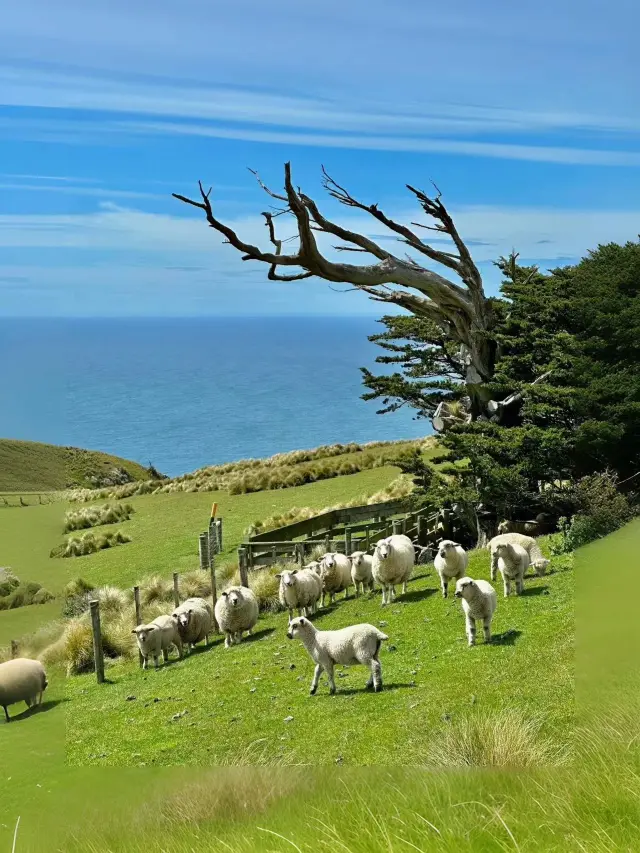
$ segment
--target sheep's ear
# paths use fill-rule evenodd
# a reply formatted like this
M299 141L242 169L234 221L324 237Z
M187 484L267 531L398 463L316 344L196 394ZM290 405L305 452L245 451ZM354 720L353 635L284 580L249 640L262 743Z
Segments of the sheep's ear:
M298 569L294 569L289 572L293 575L297 574Z
M275 576L275 578L281 579L282 577L282 573L277 573Z
M194 612L193 609L194 608L190 608L188 611L189 614L192 614Z
M222 596L227 597L228 597L228 592L226 591L221 592Z
M460 543L454 542L452 542L452 545L455 547L460 547Z
M137 629L133 629L131 632L131 633L136 634L137 634Z

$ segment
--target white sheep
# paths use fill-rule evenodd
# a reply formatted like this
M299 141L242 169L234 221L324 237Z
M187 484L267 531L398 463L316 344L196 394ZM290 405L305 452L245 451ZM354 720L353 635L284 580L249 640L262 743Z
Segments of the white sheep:
M448 592L448 582L454 579L458 580L464 576L466 572L468 563L468 554L460 544L450 540L442 540L439 545L438 550L434 559L434 565L440 579L442 594L443 598L447 598Z
M497 593L490 583L482 579L474 580L469 577L459 578L456 584L455 597L462 599L462 608L465 615L466 630L469 646L474 646L476 637L476 620L482 620L485 643L489 643L491 639L491 624L497 605Z
M382 605L389 603L396 597L395 586L402 583L402 592L406 594L408 581L411 576L415 563L415 550L412 541L405 534L395 534L377 542L373 555L372 566L373 579L382 587Z
M317 605L322 593L322 581L319 575L311 569L283 571L274 576L280 580L279 593L279 599L282 606L289 610L289 619L293 618L293 612L296 608L300 615L308 616L309 612L316 613Z
M362 591L363 596L367 587L371 591L375 590L372 572L372 567L373 557L367 554L363 551L357 551L350 554L351 566L351 576L355 589L356 597L358 594L360 584Z
M150 623L137 626L132 631L136 636L139 649L143 659L143 669L147 669L148 659L153 656L155 669L159 667L159 658L161 654L165 663L168 662L168 650L173 644L177 649L180 660L183 656L183 647L177 624L170 615L160 615Z
M512 581L515 581L516 591L517 595L522 594L524 588L523 579L529 565L529 555L525 548L519 545L507 542L505 543L500 543L495 547L498 568L502 576L504 584L504 596L506 597L510 594Z
M299 617L289 623L287 634L288 639L299 638L316 665L310 691L311 696L315 694L322 671L326 672L329 684L330 693L335 695L334 664L349 665L361 664L370 667L371 673L366 685L367 690L372 687L376 693L382 689L382 677L379 651L382 642L389 637L370 624L360 624L338 630L320 631L307 618Z
M48 687L48 680L43 666L40 661L24 658L16 658L0 664L0 705L4 710L6 722L10 722L8 706L24 701L28 707L41 704L43 692Z
M349 558L343 554L336 552L330 552L325 554L320 562L320 574L323 583L322 600L322 605L324 608L325 600L325 593L329 594L330 603L334 603L336 594L337 593L344 590L346 599L349 593L349 587L352 583L351 572L351 562Z
M498 544L505 543L516 544L522 547L528 552L531 565L539 577L544 575L550 563L544 556L536 540L533 538L517 532L510 532L501 534L491 539L487 546L490 550L491 554L491 564L490 571L492 580L496 580L497 568L497 555L496 548Z
M181 639L189 654L196 644L204 639L207 646L209 642L209 636L213 628L213 611L211 606L204 598L194 597L186 600L176 607L171 615L177 627Z
M236 586L223 591L215 606L215 616L220 629L225 635L225 648L229 648L233 645L241 642L243 632L251 633L258 620L259 608L257 599L252 590L243 586Z

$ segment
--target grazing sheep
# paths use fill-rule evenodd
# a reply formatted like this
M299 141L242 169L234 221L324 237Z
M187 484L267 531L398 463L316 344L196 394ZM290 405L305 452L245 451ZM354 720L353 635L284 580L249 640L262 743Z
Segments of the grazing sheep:
M26 658L16 658L0 664L0 705L4 710L6 722L10 722L8 706L24 701L29 709L33 705L40 705L42 701L42 695L49 683L43 666L39 661Z
M415 548L409 537L403 534L395 534L376 542L372 563L372 572L373 578L382 588L382 605L389 603L396 597L395 586L401 582L403 595L407 590L407 583L412 573L415 562Z
M466 629L469 646L474 646L476 637L476 620L482 620L485 643L489 643L491 639L491 622L497 606L497 593L490 583L482 579L474 580L468 577L459 578L456 584L455 597L462 599L462 608L465 615Z
M525 548L519 545L506 542L496 545L496 552L498 568L503 578L504 586L504 596L507 597L511 591L511 582L515 580L516 592L519 596L524 591L523 579L529 564L529 555Z
M364 596L365 587L372 591L374 588L374 584L372 572L372 565L373 557L367 554L363 551L356 551L350 555L351 565L351 576L355 589L356 596L358 595L360 583L362 590Z
M292 619L294 609L299 610L299 615L308 616L310 610L313 614L317 609L317 605L322 593L322 581L318 574L310 569L284 571L274 576L280 580L279 599L282 606L288 609L290 619Z
M490 550L491 554L491 579L495 581L497 570L497 557L496 548L498 544L505 543L517 544L525 549L528 552L530 563L539 578L545 574L550 561L544 557L539 545L534 538L516 532L512 532L499 535L491 539L487 546Z
M372 687L376 693L382 689L381 665L378 657L381 643L389 638L377 628L369 624L360 624L338 630L320 631L307 619L300 617L289 622L287 633L289 639L299 638L302 642L316 665L310 691L311 695L315 694L322 671L326 672L329 684L330 693L335 695L334 664L349 665L362 664L370 667L371 675L366 685L367 689Z
M243 632L251 633L258 620L259 608L257 599L253 591L243 586L236 586L223 591L215 606L215 616L221 631L225 634L225 648L229 648L233 645L241 642Z
M541 523L535 520L525 521L521 521L503 520L498 526L498 534L511 533L519 533L523 535L532 536L541 535L542 529Z
M189 654L196 644L204 639L207 646L209 642L209 638L213 625L213 612L210 604L204 598L194 597L186 600L177 607L171 615L177 627L181 639Z
M329 594L330 604L334 603L336 594L344 589L346 599L349 593L349 587L352 583L351 572L351 562L349 558L343 554L336 552L329 552L323 556L320 562L320 574L323 582L322 601L322 605L324 608L325 600L325 593Z
M150 623L137 626L132 631L136 636L139 649L143 657L143 669L147 669L148 659L153 656L155 669L159 668L159 655L162 654L164 662L168 662L168 650L172 645L176 646L180 660L183 656L183 648L178 626L170 615L160 615Z
M434 565L438 574L440 579L443 598L447 598L449 581L453 579L457 580L464 576L468 565L468 554L461 545L451 540L443 540L439 545L437 553L434 560Z

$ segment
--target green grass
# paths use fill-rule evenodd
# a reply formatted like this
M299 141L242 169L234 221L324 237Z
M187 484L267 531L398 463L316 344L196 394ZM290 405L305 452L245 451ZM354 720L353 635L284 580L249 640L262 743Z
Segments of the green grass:
M101 452L11 439L0 439L0 493L19 493L55 491L75 487L91 487L91 477L103 477L109 474L114 467L125 469L135 481L149 478L148 472L142 465Z

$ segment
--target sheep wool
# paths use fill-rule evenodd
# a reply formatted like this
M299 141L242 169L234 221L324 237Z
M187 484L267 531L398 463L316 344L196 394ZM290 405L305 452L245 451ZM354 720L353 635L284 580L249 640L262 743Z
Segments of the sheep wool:
M16 658L0 664L0 704L4 711L6 722L10 722L8 707L19 702L24 702L29 709L32 705L41 705L43 692L48 687L48 680L43 666L40 661L24 658Z
M209 641L209 635L212 631L213 623L213 612L210 604L204 598L194 597L186 600L177 607L171 615L177 627L182 642L185 646L189 654L196 643L200 642L204 639L207 646Z
M492 538L488 544L491 554L491 579L495 581L497 573L497 553L496 549L498 544L507 543L519 545L528 552L530 563L539 578L544 575L550 563L544 556L536 540L530 536L515 532L508 533L504 533Z
M294 609L299 610L299 615L308 616L310 612L315 613L322 591L322 580L312 569L292 570L274 575L280 580L279 593L280 604L289 611L289 618L292 619Z
M395 534L377 542L372 559L372 572L373 578L382 588L382 605L388 604L396 597L395 586L401 582L403 595L407 590L407 583L411 576L415 563L415 548L410 538L403 534Z
M440 544L436 555L434 559L434 565L440 579L441 587L443 598L447 598L448 592L448 583L452 580L458 580L465 576L468 563L468 554L460 544L449 540L443 540Z
M356 551L350 555L351 565L351 576L355 589L356 597L358 594L360 585L363 596L365 592L365 588L371 591L374 589L374 584L372 570L373 557L367 554L363 551Z
M233 645L241 642L243 632L251 633L258 620L259 608L257 598L251 589L241 586L235 586L223 591L215 606L215 616L220 629L225 635L225 648L229 648Z
M153 657L155 669L159 667L159 658L161 654L164 662L168 663L168 650L173 644L177 649L180 660L183 655L183 645L177 625L170 615L160 615L149 624L136 626L132 631L136 636L139 649L143 659L143 669L147 669L149 657Z
M457 580L456 586L455 597L462 599L462 608L465 616L466 630L469 646L474 646L476 637L476 620L482 620L485 643L489 643L491 639L491 624L497 605L497 593L490 583L482 579L474 580L466 576Z
M370 667L371 673L365 688L373 688L376 693L382 689L382 676L379 652L381 643L389 637L370 624L360 624L337 630L319 631L307 618L299 617L289 623L287 634L288 639L299 638L316 665L310 691L311 695L315 695L322 671L326 672L331 695L336 693L334 674L335 664L348 665L360 664Z
M497 562L498 568L503 578L504 586L504 596L507 597L511 591L511 583L515 581L516 592L519 596L524 590L523 578L529 565L529 556L527 551L521 546L517 544L505 543L499 543L496 547Z
M325 554L320 562L320 571L323 584L322 601L322 605L324 608L325 598L325 594L328 592L331 604L335 601L336 593L344 590L345 594L344 598L348 598L349 588L352 582L351 575L351 562L349 558L343 554L335 552L330 552Z

